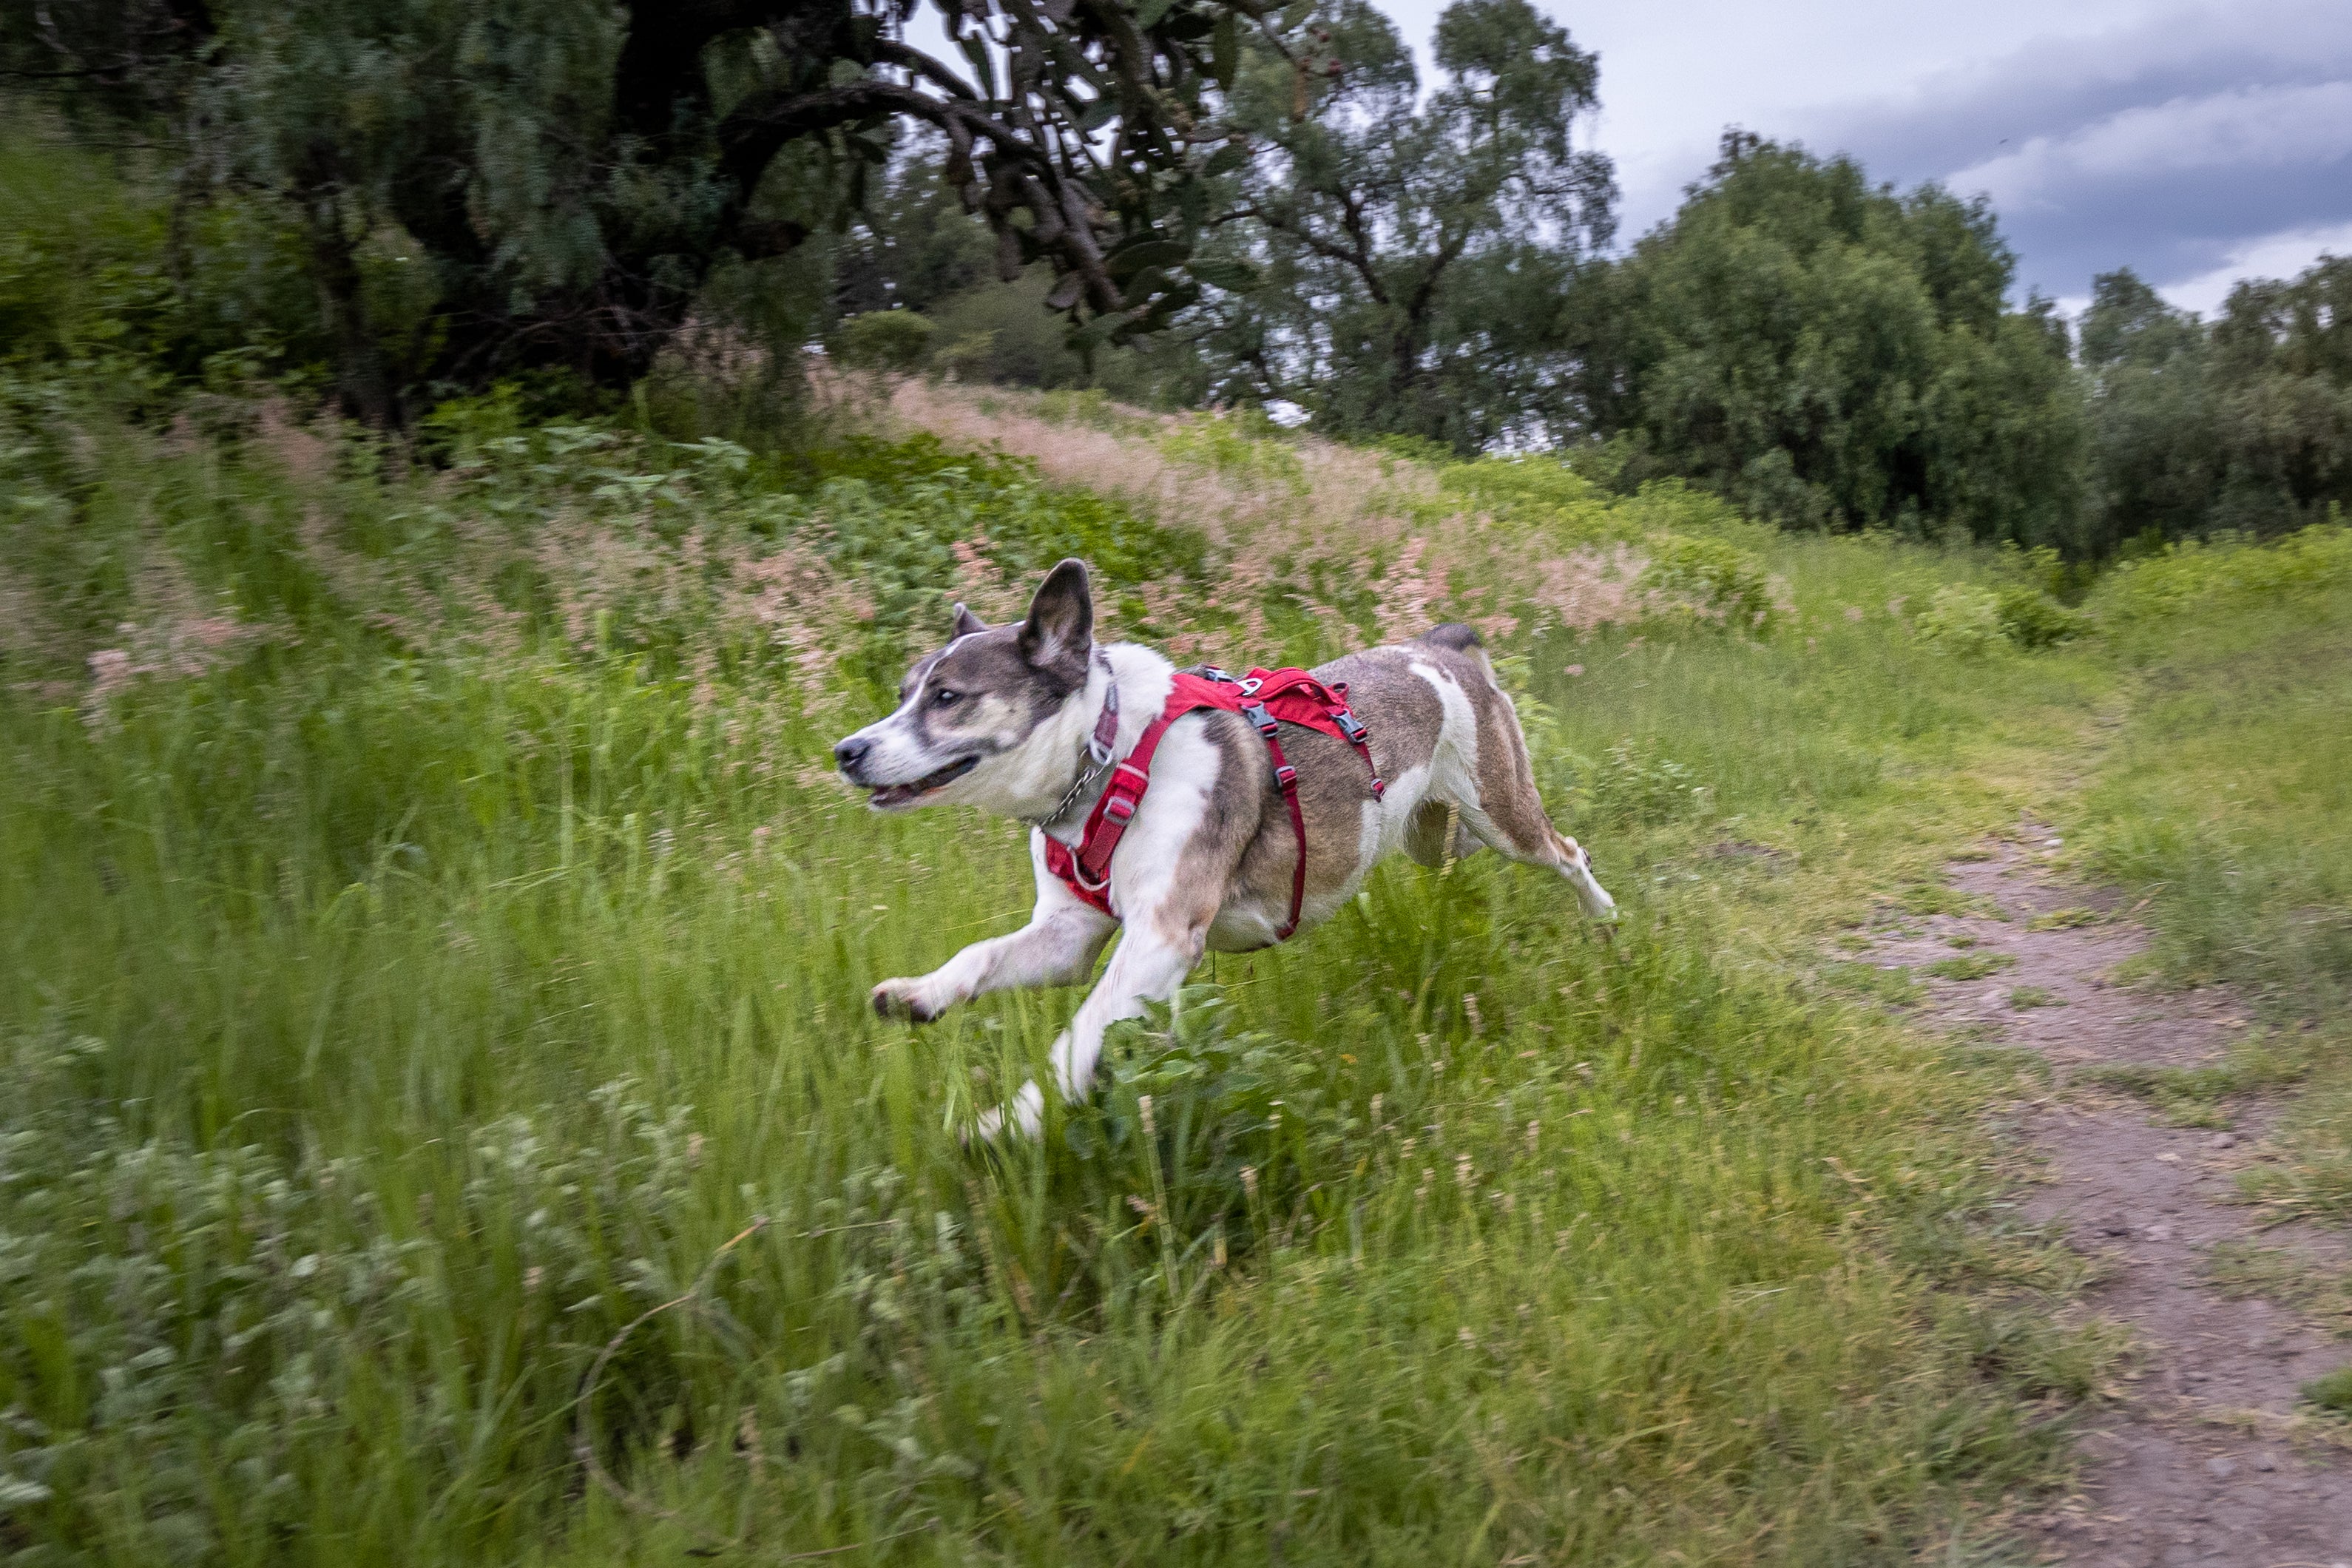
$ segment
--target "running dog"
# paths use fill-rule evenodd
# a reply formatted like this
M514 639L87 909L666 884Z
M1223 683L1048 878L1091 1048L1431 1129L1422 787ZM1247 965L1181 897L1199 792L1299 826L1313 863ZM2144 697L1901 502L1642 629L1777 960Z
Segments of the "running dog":
M1319 924L1352 897L1374 865L1399 849L1425 866L1489 845L1511 860L1556 870L1595 920L1615 912L1582 847L1555 829L1540 802L1517 717L1472 627L1443 625L1411 642L1347 655L1310 672L1344 698L1368 732L1369 752L1307 724L1281 723L1281 748L1296 769L1297 829L1260 733L1236 711L1200 708L1169 725L1148 765L1150 785L1118 840L1097 908L1049 867L1049 841L1076 850L1114 766L1160 716L1177 681L1171 661L1139 644L1097 645L1087 568L1067 559L1047 574L1021 625L990 627L959 604L950 642L911 667L896 710L835 746L839 771L883 812L948 804L972 805L1029 824L1037 901L1024 929L970 945L928 975L882 980L871 995L881 1015L930 1022L954 1005L994 989L1081 983L1121 924L1127 935L1051 1054L1058 1091L1073 1101L1088 1089L1108 1026L1172 995L1205 951L1248 952L1278 941L1297 897L1297 930ZM982 1135L993 1138L1006 1121L1033 1135L1042 1122L1043 1090L1027 1082L1006 1111L983 1114ZM1293 888L1303 834L1304 885Z

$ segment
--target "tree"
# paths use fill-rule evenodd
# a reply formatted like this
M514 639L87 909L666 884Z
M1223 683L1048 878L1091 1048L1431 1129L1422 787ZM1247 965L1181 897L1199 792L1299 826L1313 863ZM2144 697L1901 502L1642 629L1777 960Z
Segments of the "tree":
M2211 414L2222 462L2211 524L2268 532L2322 519L2329 507L2352 508L2352 258L2325 257L2292 281L2246 280L2234 287L2211 331Z
M1229 0L936 0L961 57L950 64L908 41L919 0L682 0L667 5L557 0L88 0L64 31L40 8L5 33L6 62L84 101L100 83L124 94L182 163L221 189L259 194L301 230L346 405L373 419L395 417L402 386L434 380L478 381L522 364L564 364L608 383L642 374L720 270L788 255L856 207L899 121L931 126L957 199L988 222L1005 276L1040 260L1055 275L1047 303L1101 342L1157 329L1197 293L1182 268L1200 205L1195 150L1213 137L1212 79L1232 73L1243 17ZM426 303L394 331L377 318L378 274L410 260L425 276L400 298Z
M1223 232L1213 252L1228 268L1202 275L1238 285L1215 296L1194 329L1228 395L1296 401L1333 434L1412 433L1471 451L1499 442L1540 440L1562 426L1573 365L1565 345L1564 304L1580 268L1612 234L1614 185L1607 159L1574 144L1573 126L1597 104L1598 59L1524 0L1458 0L1441 15L1434 53L1444 80L1422 104L1414 63L1393 26L1364 0L1322 0L1288 32L1293 47L1252 48L1235 87L1231 119L1259 155L1246 162L1234 153L1231 201L1211 222Z
M2171 307L2129 268L2098 276L2079 333L2081 362L2089 384L2089 472L2086 500L2090 531L2103 549L2151 529L2174 539L2203 531L2208 525L2223 461L2211 415L2210 355L2207 331L2195 315Z
M2014 266L1989 209L1927 184L1903 195L1871 183L1849 158L1826 161L1737 132L1727 134L1721 157L1670 223L1644 237L1610 279L1587 360L1586 400L1602 434L1624 434L1634 454L1632 471L1685 475L1706 481L1756 512L1800 526L1958 526L1981 538L2072 543L2079 517L2080 401L2063 327L2043 300L2012 311L2003 304Z

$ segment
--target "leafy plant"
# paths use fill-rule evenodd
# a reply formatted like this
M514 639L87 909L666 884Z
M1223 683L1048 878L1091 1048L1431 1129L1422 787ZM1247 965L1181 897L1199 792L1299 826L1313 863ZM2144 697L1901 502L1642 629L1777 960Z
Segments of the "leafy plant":
M914 370L927 359L936 331L932 321L910 310L885 310L866 312L847 319L841 326L842 358L851 365L900 373Z
M1627 739L1611 747L1603 763L1587 771L1580 786L1598 816L1626 824L1661 823L1681 819L1706 811L1709 790L1690 767L1660 753L1655 742Z
M2001 616L2000 597L1990 590L1965 584L1949 584L1937 589L1929 606L1914 620L1914 633L1921 642L1939 652L1960 658L1979 658L2009 644Z
M1722 540L1655 532L1643 542L1650 559L1637 584L1641 589L1675 601L1700 619L1758 636L1768 632L1779 609L1768 572L1755 555Z
M2095 624L2086 612L2068 607L2039 588L2015 586L2000 590L1997 601L1997 616L2003 634L2017 647L2030 650L2047 647L2089 634Z

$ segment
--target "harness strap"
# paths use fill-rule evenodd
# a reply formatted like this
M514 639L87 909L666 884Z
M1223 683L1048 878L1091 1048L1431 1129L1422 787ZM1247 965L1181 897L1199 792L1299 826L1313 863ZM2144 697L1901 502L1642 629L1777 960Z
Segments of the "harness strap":
M1278 724L1286 721L1344 739L1365 759L1375 800L1383 797L1385 786L1369 751L1369 731L1347 706L1345 682L1328 688L1303 669L1253 669L1239 680L1210 666L1178 673L1162 711L1146 727L1133 750L1113 768L1108 784L1086 822L1076 852L1048 836L1045 849L1046 868L1083 901L1118 919L1108 896L1111 858L1150 786L1150 766L1161 738L1178 719L1202 708L1236 711L1256 729L1267 747L1276 782L1292 825L1297 849L1288 913L1275 940L1286 940L1297 931L1303 907L1307 842L1296 771L1279 744ZM1114 687L1108 704L1111 715L1097 722L1097 756L1108 752L1102 733L1116 727Z

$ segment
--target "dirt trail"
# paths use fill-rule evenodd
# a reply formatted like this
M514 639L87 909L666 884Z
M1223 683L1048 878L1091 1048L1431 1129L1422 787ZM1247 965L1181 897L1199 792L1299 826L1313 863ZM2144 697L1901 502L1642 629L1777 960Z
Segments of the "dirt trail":
M2107 1063L2191 1067L2219 1059L2251 1016L2231 994L2215 987L2168 995L2115 983L2114 968L2146 946L2146 932L2125 921L2030 931L2032 916L2113 901L2043 877L2033 849L2002 843L1992 858L1952 867L1952 881L2008 916L1932 916L1874 945L1869 961L1914 968L1966 954L2009 954L2014 966L1978 980L1931 980L1930 1018L1947 1027L1977 1026L1992 1041L2037 1050L2053 1068L2053 1093L2018 1110L2014 1130L2043 1162L2047 1182L2023 1195L2024 1218L2062 1226L2071 1244L2105 1265L2087 1304L2130 1327L2144 1352L2130 1395L2102 1415L2085 1440L2082 1489L2031 1523L2054 1561L2084 1568L2352 1568L2352 1467L2344 1452L2284 1434L2302 1384L2352 1359L2352 1352L2278 1303L2225 1296L2206 1281L2203 1255L2217 1243L2242 1239L2341 1258L2341 1237L2306 1226L2261 1231L2259 1212L2232 1202L2232 1176L2277 1110L2277 1101L2240 1101L2231 1131L2168 1127L2145 1101L2070 1080L2083 1068ZM2011 998L2018 987L2039 987L2052 1001L2021 1008Z

